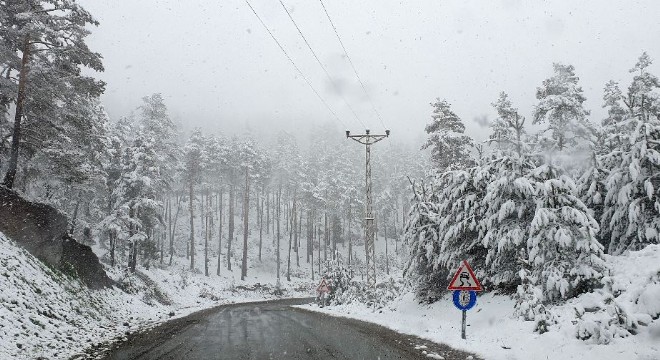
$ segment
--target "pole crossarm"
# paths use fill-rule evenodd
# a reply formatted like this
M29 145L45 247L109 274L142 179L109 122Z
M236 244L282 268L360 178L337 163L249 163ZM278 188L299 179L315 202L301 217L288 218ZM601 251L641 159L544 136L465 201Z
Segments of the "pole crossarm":
M370 130L366 130L366 134L354 135L350 135L350 131L346 131L346 137L358 142L364 145L370 145L378 142L388 137L389 137L390 130L386 130L386 135L378 135L370 134Z
M370 134L370 130L366 130L365 134L351 135L350 131L346 131L346 137L364 145L366 150L365 175L365 188L366 192L365 211L365 251L367 274L367 283L375 288L376 282L375 259L375 251L374 240L375 236L374 225L374 217L372 205L372 192L371 169L371 145L372 145L390 136L390 131L386 130L384 135Z

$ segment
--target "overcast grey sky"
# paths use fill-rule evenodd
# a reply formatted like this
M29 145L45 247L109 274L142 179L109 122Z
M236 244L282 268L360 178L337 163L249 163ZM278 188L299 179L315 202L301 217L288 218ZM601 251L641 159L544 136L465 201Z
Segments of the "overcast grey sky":
M656 60L651 70L660 75L660 1L531 1L349 0L323 0L352 59L387 127L403 139L418 139L430 117L430 103L437 97L446 98L465 122L469 133L481 140L488 135L475 119L485 116L494 117L491 104L502 90L507 91L516 106L529 118L535 101L535 88L552 73L552 62L568 63L575 66L588 100L586 105L592 112L592 121L599 122L602 116L602 88L606 81L613 79L628 85L629 70L643 50ZM102 24L89 37L90 48L103 54L106 71L98 76L109 84L103 99L112 118L124 115L137 106L142 96L157 92L163 94L172 113L187 126L201 126L214 130L241 131L248 126L257 131L270 131L276 129L309 131L314 124L334 119L284 56L243 0L79 0ZM383 130L343 54L340 46L318 0L283 0L316 52L340 86L342 93L368 127L379 132ZM304 73L346 125L355 132L363 130L325 76L277 0L250 0L253 6Z

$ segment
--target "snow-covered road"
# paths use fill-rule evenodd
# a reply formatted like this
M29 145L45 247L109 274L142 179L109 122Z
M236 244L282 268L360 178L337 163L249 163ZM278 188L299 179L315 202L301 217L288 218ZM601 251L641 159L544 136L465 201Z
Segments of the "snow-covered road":
M290 305L308 303L309 298L223 306L196 313L164 324L145 333L135 334L107 355L108 359L322 359L426 359L430 358L457 359L471 358L469 354L413 337L402 335L379 326L355 320L334 317L290 307Z

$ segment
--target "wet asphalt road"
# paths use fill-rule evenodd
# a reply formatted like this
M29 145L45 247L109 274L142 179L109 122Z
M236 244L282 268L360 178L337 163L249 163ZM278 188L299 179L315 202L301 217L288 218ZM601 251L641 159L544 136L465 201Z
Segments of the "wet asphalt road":
M376 325L349 319L333 317L290 307L289 305L308 303L311 299L295 299L257 303L223 306L193 314L189 316L171 321L146 332L131 335L126 342L116 345L105 359L183 359L187 360L204 359L404 359L429 359L424 352L441 355L445 360L466 359L470 354L459 351L410 336L400 334Z

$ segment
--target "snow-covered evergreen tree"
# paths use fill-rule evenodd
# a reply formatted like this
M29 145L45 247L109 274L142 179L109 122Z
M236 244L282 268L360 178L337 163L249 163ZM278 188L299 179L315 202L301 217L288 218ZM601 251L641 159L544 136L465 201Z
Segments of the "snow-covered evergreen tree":
M578 194L580 198L588 208L590 213L599 224L602 224L605 200L607 193L605 181L609 172L603 165L602 156L604 152L606 137L601 131L596 131L590 152L591 154L586 169L577 181ZM607 245L609 242L609 232L605 226L601 226L598 238L602 245Z
M487 281L498 287L506 288L517 285L520 281L518 273L522 265L520 259L526 257L526 245L529 234L529 226L534 215L535 207L535 196L534 185L530 180L528 176L534 166L528 157L519 157L508 154L490 162L487 167L492 176L492 180L487 185L486 192L481 205L485 210L482 220L483 244L487 248L486 266L488 277Z
M427 141L422 147L422 149L431 149L431 160L438 172L443 172L447 170L460 169L470 166L473 163L469 153L472 140L469 136L465 135L465 127L461 119L452 111L449 103L445 100L438 99L430 105L434 108L431 123L426 126L425 130L428 135Z
M161 177L157 165L158 156L154 150L153 140L138 134L132 144L124 150L122 158L122 175L115 190L117 202L116 207L120 214L119 218L125 218L129 222L121 224L128 229L123 233L127 233L130 245L129 258L129 267L133 272L136 268L139 254L138 248L145 250L153 249L153 240L150 236L151 230L160 225L160 211L163 203L157 199L158 191L163 185L160 181ZM151 251L143 251L144 259L148 263L155 254Z
M549 163L540 166L532 172L532 177L536 183L536 209L529 230L530 235L527 241L527 260L530 271L529 276L533 285L541 289L543 294L543 303L572 297L594 287L603 275L605 266L603 260L603 247L597 240L598 225L584 204L577 196L576 184L557 166Z
M548 123L544 132L550 133L550 137L544 137L548 147L561 151L567 147L577 145L580 139L590 139L592 127L587 118L589 111L583 108L583 104L586 100L581 87L577 85L579 79L575 73L575 68L571 65L553 64L554 75L543 81L542 86L537 88L536 96L539 102L535 107L533 124Z
M411 256L406 267L406 272L415 280L418 298L422 301L433 302L446 290L449 279L461 261L467 260L477 269L484 269L486 254L480 236L480 220L483 216L483 207L480 206L485 194L485 187L489 180L489 174L478 166L464 170L449 171L438 176L431 189L423 187L415 190L415 197L406 226L405 239L408 245ZM483 276L486 272L480 271L477 276Z
M489 142L496 144L498 150L508 155L516 153L520 157L524 149L524 138L526 134L525 129L525 118L518 113L518 109L514 108L506 93L501 92L497 101L492 105L499 115L491 125L492 132L489 138Z
M486 266L488 277L483 280L501 288L509 288L518 284L521 280L518 275L522 265L520 258L526 258L526 242L529 235L529 226L535 210L534 195L534 186L528 177L531 170L535 167L529 154L529 150L525 140L526 135L524 127L525 119L511 103L506 93L502 92L497 102L492 104L498 114L492 125L493 132L490 137L490 142L496 145L496 157L485 166L493 178L487 185L486 194L481 204L485 211L481 222L482 240L487 250Z
M411 279L415 286L417 298L424 302L431 303L437 301L444 290L441 284L445 283L449 273L445 268L438 270L434 260L439 256L441 237L438 226L440 214L438 208L438 196L423 184L412 184L414 195L413 201L408 216L408 220L405 226L404 239L410 252L410 256L404 270L404 274Z
M190 270L195 269L195 255L196 257L195 246L196 242L194 221L195 215L195 188L203 179L203 173L206 167L208 160L208 155L206 152L206 139L202 134L201 129L195 129L191 135L183 150L184 157L183 164L183 176L187 191L190 228L189 246L190 264ZM201 208L203 205L200 200L199 207Z
M608 248L608 253L619 254L626 250L640 249L648 244L660 242L660 202L658 195L660 168L660 148L658 144L660 137L660 123L659 112L660 104L658 92L660 82L656 76L648 72L648 67L652 62L645 52L630 71L636 74L626 96L623 100L628 109L628 113L620 123L624 129L635 129L631 132L625 131L619 132L622 146L609 152L606 157L613 166L607 178L607 194L603 219L603 226L607 226L611 237Z
M103 83L83 74L80 67L86 67L99 71L103 70L100 54L90 51L84 40L89 33L86 25L98 25L97 21L83 8L77 2L70 0L22 0L4 2L0 9L0 21L3 29L0 33L0 66L3 70L2 83L0 87L0 102L7 111L7 106L15 105L10 156L3 181L6 186L13 187L19 167L19 157L24 149L24 142L29 137L22 137L24 129L39 135L40 130L62 131L62 124L74 119L82 103L101 94L104 88Z

